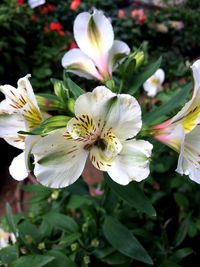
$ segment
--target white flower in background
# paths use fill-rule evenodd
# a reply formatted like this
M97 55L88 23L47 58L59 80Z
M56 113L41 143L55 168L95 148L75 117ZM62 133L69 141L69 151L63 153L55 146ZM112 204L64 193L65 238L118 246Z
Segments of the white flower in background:
M58 188L68 186L77 180L82 173L88 157L94 166L101 171L107 171L111 178L118 183L124 185L128 184L131 180L140 181L146 178L149 174L149 159L151 155L152 145L147 141L132 139L138 133L141 128L142 123L141 118L141 110L139 105L135 98L127 94L113 94L110 90L103 86L99 86L91 92L82 95L75 101L75 117L68 122L66 132L62 129L56 131L43 138L33 147L32 152L34 156L34 165L35 163L34 173L38 181L42 184L49 187Z
M143 86L144 90L147 94L150 97L154 97L157 93L160 89L161 91L162 85L163 83L165 78L165 74L163 69L159 68L153 75L144 82Z
M5 99L0 104L0 137L5 139L9 144L13 146L23 150L25 147L25 136L17 132L22 131L30 131L41 123L42 119L42 115L40 111L31 85L28 78L31 76L28 75L18 80L18 87L16 88L10 85L6 85L0 86L0 91L5 95ZM27 167L25 165L25 151L18 156L14 159L10 167L10 172L13 177L18 180L24 179L28 175L27 171ZM33 143L35 138L31 137L29 138ZM32 146L30 143L28 146Z
M75 48L66 53L62 59L62 65L67 71L89 79L97 79L103 81L109 80L112 76L112 72L123 59L128 53L129 55L130 50L127 44L123 42L118 40L114 40L114 34L112 26L108 18L105 17L102 11L94 10L92 14L85 12L79 14L76 18L74 24L74 36L77 43L80 49Z
M31 8L35 8L46 3L46 1L44 0L28 0L28 3Z
M1 227L0 229L0 249L4 248L8 246L9 246L9 241L10 241L14 244L16 242L16 238L14 234L12 233L5 232Z
M179 157L177 171L178 173L188 175L190 179L200 184L200 119L200 60L197 60L191 67L193 72L194 82L194 89L192 99L185 104L181 111L177 113L174 117L165 122L160 124L153 127L153 133L155 138L161 142L166 144L180 154Z

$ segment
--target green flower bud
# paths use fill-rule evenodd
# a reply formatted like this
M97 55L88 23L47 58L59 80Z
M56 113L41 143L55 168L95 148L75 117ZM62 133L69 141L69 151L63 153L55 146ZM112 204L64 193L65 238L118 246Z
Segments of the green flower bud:
M67 102L67 106L69 111L74 114L74 110L75 100L73 98L69 98Z
M38 244L38 249L41 250L45 249L45 244L46 243L42 242Z
M91 242L91 246L95 247L95 248L99 246L99 240L95 238L95 240L94 238Z
M134 59L135 61L135 68L138 68L141 64L142 66L142 64L144 60L144 52L142 51L138 51L140 50L136 51L132 54L131 53L130 58Z
M83 259L85 264L88 265L90 262L90 258L87 254L86 257L85 255Z
M78 250L79 248L79 244L77 243L73 243L72 245L71 243L71 248L72 252L74 252Z
M51 195L51 198L55 200L59 197L59 190L54 190Z
M88 224L86 223L85 222L82 226L82 231L83 233L87 233L88 231Z

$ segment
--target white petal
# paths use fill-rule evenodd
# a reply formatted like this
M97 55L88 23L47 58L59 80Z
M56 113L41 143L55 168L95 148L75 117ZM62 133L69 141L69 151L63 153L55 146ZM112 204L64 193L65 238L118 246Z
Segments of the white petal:
M12 114L15 109L8 105L8 104L6 100L4 100L0 102L0 115L5 114Z
M71 140L65 140L63 136L64 130L58 130L43 138L33 147L32 152L34 156L35 160L35 164L34 173L38 181L42 184L46 186L54 188L58 188L65 187L73 183L78 179L82 172L84 168L88 154L88 151L83 149L83 144L77 141Z
M199 139L200 133L200 126L198 126L188 134L184 135L185 138L183 139L182 143L179 157L178 164L176 171L182 175L184 174L189 176L191 180L196 181L194 182L200 183L200 137Z
M108 89L104 86L98 86L91 92L86 93L82 95L76 100L75 105L75 113L76 117L78 117L82 115L87 115L93 119L96 123L96 124L100 123L101 125L103 124L109 109L110 109L110 102L112 98L116 96L117 95L113 93ZM101 120L101 122L98 121Z
M15 112L19 113L23 112L23 108L28 105L31 113L35 113L38 118L39 116L41 121L41 114L31 85L28 79L31 75L26 75L26 76L18 80L18 87L17 89L12 86L8 85L6 85L0 86L0 91L2 91L5 95L7 103L7 105L11 107Z
M72 49L63 56L62 61L62 66L67 69L68 72L71 72L80 76L80 77L84 77L90 79L94 79L103 80L103 78L99 73L96 68L92 60L85 54L79 49L75 49L77 48L73 49Z
M154 75L160 82L161 85L163 83L165 78L165 74L163 69L159 68L155 73Z
M112 46L114 38L113 28L109 20L105 17L101 11L95 10L92 14L85 12L79 14L76 18L74 24L74 36L77 43L80 49L87 55L94 60L96 64L99 68L103 67L101 63L104 56L109 51ZM103 66L104 64L106 62L103 62Z
M28 4L29 4L31 8L35 8L41 5L45 4L46 1L44 0L28 0Z
M148 96L150 97L154 97L157 93L158 91L158 87L150 82L148 79L143 85L144 91L146 91Z
M22 95L27 95L28 98L38 111L40 111L36 100L35 94L34 94L32 86L29 80L29 78L32 76L29 74L24 77L19 79L17 85L18 83L18 89L21 93L22 91Z
M118 183L122 185L126 185L133 180L138 182L148 177L150 171L149 168L149 159L151 155L151 152L153 147L149 142L141 140L130 140L122 143L123 147L122 151L121 151L116 160L114 165L108 170L108 173L113 180Z
M200 58L199 60L195 61L191 67L193 72L193 76L194 80L195 88L197 91L200 87Z
M23 117L21 115L17 114L14 114L10 115L0 115L0 137L4 138L9 144L18 148L23 149L24 147L24 143L23 138L22 138L19 136L18 131L26 131L26 129Z
M28 175L28 173L25 162L25 154L23 151L22 153L18 155L18 156L14 158L9 168L9 171L12 177L17 180L20 181L25 179Z
M119 140L125 140L133 137L138 133L141 128L142 124L141 115L141 109L139 104L135 98L127 94L119 94L113 99L111 107L107 115L106 119L106 123L104 128L106 132L110 129L110 131L115 135L116 135Z
M189 112L193 110L200 105L200 60L198 60L194 62L194 63L191 67L193 72L194 84L194 89L193 94L191 100L187 102L184 106L172 119L173 121L177 121L187 116ZM197 116L198 121L197 124L200 121L198 117Z
M130 53L130 49L127 44L122 41L116 40L115 40L111 49L109 52L109 57L108 61L109 71L111 75L113 70L117 67L117 65L123 61L124 57Z

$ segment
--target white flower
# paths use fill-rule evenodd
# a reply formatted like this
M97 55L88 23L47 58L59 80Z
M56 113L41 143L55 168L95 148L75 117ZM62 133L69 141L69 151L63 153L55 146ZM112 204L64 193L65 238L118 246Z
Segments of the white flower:
M66 53L62 59L62 66L67 69L67 71L89 79L97 79L103 81L109 80L112 76L112 72L123 59L128 53L129 55L130 50L126 43L118 40L114 40L114 34L112 26L108 18L106 18L102 12L95 9L92 14L85 12L79 14L76 18L74 24L74 36L77 43L80 49L75 48Z
M7 247L8 245L9 247L9 241L10 241L14 244L16 242L16 238L14 234L12 233L5 232L1 227L0 230L0 251L3 248Z
M155 126L153 128L154 137L161 142L165 143L180 154L179 157L177 171L178 173L188 175L190 179L200 184L200 125L199 127L200 119L200 60L197 60L192 66L193 75L194 79L194 89L192 99L186 103L182 109L172 118L165 122Z
M35 8L46 3L46 1L44 0L28 0L28 3L31 8Z
M28 78L31 76L28 75L18 80L18 87L16 88L10 85L6 85L0 86L0 91L5 94L5 99L0 104L0 137L5 139L9 144L23 150L25 147L25 135L17 133L20 131L30 131L41 123L42 119L42 115L39 108L31 85ZM27 166L25 166L25 151L23 153L16 157L13 161L10 167L10 172L13 177L18 180L21 180L28 176L27 170ZM28 140L32 140L33 144L37 138L30 137ZM31 143L29 146L32 147Z
M141 140L131 139L138 133L141 128L142 123L141 118L141 110L139 105L135 98L126 94L113 94L110 90L103 86L99 86L91 92L82 95L75 101L75 117L68 122L66 132L62 129L54 132L43 138L34 146L32 150L35 160L34 174L40 183L49 187L58 188L68 186L77 180L83 171L86 161L88 157L96 168L102 171L107 171L111 178L118 183L124 185L128 184L131 180L140 181L146 178L149 174L149 158L151 154L152 146L149 142Z
M160 68L149 78L144 82L143 86L144 90L147 94L150 97L154 97L157 93L162 87L163 81L164 83L165 75L164 70Z

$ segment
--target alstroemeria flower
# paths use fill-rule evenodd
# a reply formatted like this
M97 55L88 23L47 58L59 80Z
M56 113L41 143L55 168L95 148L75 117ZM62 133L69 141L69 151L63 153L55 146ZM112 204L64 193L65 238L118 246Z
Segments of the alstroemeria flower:
M92 14L85 12L79 14L76 18L74 24L74 37L78 46L81 49L73 49L66 53L62 59L62 66L68 71L89 79L97 79L103 81L110 79L112 75L112 72L123 59L128 53L129 55L130 50L126 43L118 40L114 40L114 34L112 26L108 18L106 18L102 12L95 9Z
M131 139L138 133L141 128L142 123L141 118L141 110L139 105L135 98L126 94L113 94L110 90L103 86L99 86L92 91L79 96L75 103L75 117L68 122L66 130L61 129L51 133L47 136L42 138L32 149L35 164L34 173L38 181L42 184L49 187L58 188L68 186L77 180L81 174L88 158L96 168L102 171L107 171L111 178L118 183L124 185L128 184L131 180L140 181L146 178L149 173L149 158L151 154L152 146L149 142L141 140Z
M14 88L14 87L10 85L6 85L0 86L0 91L5 95L5 99L0 104L0 137L5 139L9 144L20 149L24 150L25 146L25 136L17 132L22 131L29 131L38 126L39 126L42 120L42 115L39 108L31 85L28 78L31 76L26 74L26 76L18 80L18 88ZM24 179L27 175L27 169L25 165L25 152L16 157L13 161L10 167L10 172L13 177L18 180Z
M143 85L144 90L147 94L150 97L154 97L157 93L160 89L161 91L162 85L163 83L165 78L165 74L163 70L164 69L159 68L151 77L147 79Z
M192 66L193 75L194 79L194 91L191 100L185 104L185 106L172 118L165 122L155 126L152 129L154 137L161 142L166 144L180 154L179 157L177 171L178 173L188 175L194 182L200 183L200 125L199 127L200 119L200 60L197 60Z
M11 242L13 245L16 241L16 238L14 234L12 233L11 233L4 231L1 227L0 230L0 251L3 247L4 248L10 245L8 244Z

